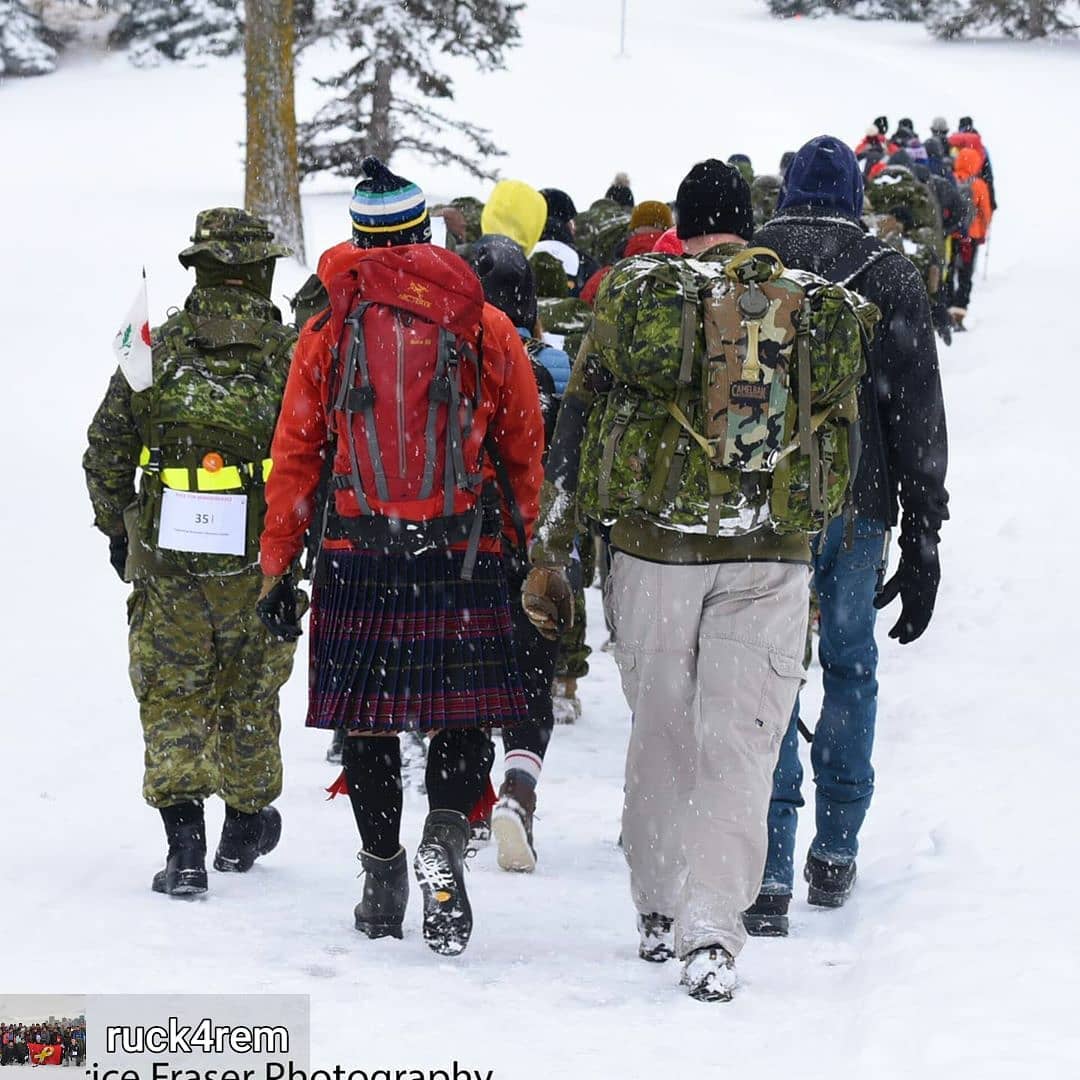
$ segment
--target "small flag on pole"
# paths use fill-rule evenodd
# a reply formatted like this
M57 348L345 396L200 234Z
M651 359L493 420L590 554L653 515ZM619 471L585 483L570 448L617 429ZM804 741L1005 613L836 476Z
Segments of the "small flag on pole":
M131 387L136 392L148 389L153 383L152 354L145 269L142 283L126 318L114 339L113 348L118 360L121 371Z

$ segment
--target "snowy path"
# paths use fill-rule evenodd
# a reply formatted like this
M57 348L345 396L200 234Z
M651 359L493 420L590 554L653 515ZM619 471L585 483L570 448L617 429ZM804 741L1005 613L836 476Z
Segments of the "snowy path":
M799 898L788 941L753 941L740 959L744 988L733 1006L709 1009L680 995L675 969L639 963L624 868L616 844L627 717L611 658L600 653L583 687L584 721L556 733L542 787L535 877L501 875L489 849L472 863L476 937L460 961L438 961L420 942L415 897L405 942L365 942L352 929L357 847L347 803L325 804L324 738L302 730L303 664L285 693L285 834L280 849L246 879L215 877L204 903L166 903L147 889L161 851L160 824L139 802L141 741L126 679L123 597L89 517L79 464L84 430L110 371L109 341L147 261L155 318L187 288L175 258L197 207L239 200L242 107L237 65L135 73L122 60L73 55L56 77L0 88L0 144L15 151L2 179L5 232L0 278L5 313L2 538L6 567L0 776L0 990L22 992L285 991L311 994L315 1063L402 1067L461 1062L508 1080L561 1076L770 1075L1064 1080L1080 1074L1078 938L1070 905L1079 880L1072 824L1080 749L1073 556L1080 516L1073 492L1077 379L1071 256L1080 243L1076 214L1054 212L1080 162L1052 104L1078 98L1076 47L937 46L918 29L830 21L771 24L755 0L670 0L664 19L635 5L630 61L610 62L606 5L533 0L514 72L488 84L463 74L460 107L498 131L510 153L506 174L568 186L582 202L625 166L641 198L671 191L695 156L746 150L768 168L781 151L826 127L853 138L883 108L920 118L973 111L991 137L1004 210L995 226L990 281L977 283L972 332L944 354L953 520L943 532L944 583L934 626L921 643L903 650L883 638L877 798L864 834L858 892L842 912L812 912ZM535 85L552 86L551 57L561 47L587 101L620 103L598 131L535 114ZM685 73L680 100L703 101L759 71L764 56L776 91L745 109L673 111L650 73ZM305 202L311 253L342 235L345 200L321 195ZM460 177L403 163L433 191L472 190ZM414 846L422 811L414 797L407 808L407 843ZM568 43L559 24L573 10L582 27ZM279 283L282 294L302 276L294 266Z

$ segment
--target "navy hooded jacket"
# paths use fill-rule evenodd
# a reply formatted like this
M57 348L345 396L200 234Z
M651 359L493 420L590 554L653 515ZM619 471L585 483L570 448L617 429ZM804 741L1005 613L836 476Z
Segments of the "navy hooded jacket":
M856 159L850 148L838 139L830 136L820 136L807 143L799 150L786 173L782 195L777 208L778 214L792 206L811 206L831 211L856 220L862 217L864 188L862 176Z
M863 517L895 525L902 505L902 546L927 536L936 541L941 524L948 516L945 482L948 455L945 415L929 301L919 272L907 259L876 241L868 244L878 255L851 279L851 287L876 304L882 313L859 390L860 420L863 451L854 487L856 511ZM854 152L833 138L817 138L801 150L789 170L785 196L778 214L754 234L753 243L776 250L785 265L827 276L855 245L867 244L865 229L858 217L862 207L862 182Z

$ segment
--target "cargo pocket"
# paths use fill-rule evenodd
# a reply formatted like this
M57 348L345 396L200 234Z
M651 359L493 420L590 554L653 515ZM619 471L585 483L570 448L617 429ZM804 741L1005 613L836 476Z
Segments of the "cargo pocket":
M756 721L759 726L782 738L788 728L798 693L806 679L805 669L801 660L770 650L769 663L757 713Z

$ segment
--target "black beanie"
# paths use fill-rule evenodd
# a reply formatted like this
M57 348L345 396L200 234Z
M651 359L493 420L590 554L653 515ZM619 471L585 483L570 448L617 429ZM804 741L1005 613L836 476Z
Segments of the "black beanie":
M749 241L753 235L754 225L752 202L749 186L737 168L716 159L709 159L695 165L680 184L676 199L677 235L682 240L710 234L730 233Z
M537 304L536 289L532 269L523 251L515 242L504 236L491 234L483 236L469 249L468 261L481 281L486 301L504 312L515 326L532 332L537 320Z
M630 180L627 174L619 172L605 193L605 198L610 200L627 209L632 209L635 204L635 198L630 185Z

